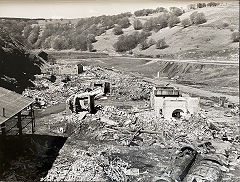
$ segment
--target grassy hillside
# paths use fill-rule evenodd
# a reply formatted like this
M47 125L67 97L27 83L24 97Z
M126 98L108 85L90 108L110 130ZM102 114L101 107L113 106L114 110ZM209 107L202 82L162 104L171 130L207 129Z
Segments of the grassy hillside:
M133 54L137 54L150 55L155 56L163 54L183 54L191 52L202 52L215 51L218 55L218 51L220 51L225 49L236 50L233 52L237 55L238 43L233 43L231 38L232 32L237 31L239 26L239 8L237 4L229 4L229 5L213 7L207 7L195 10L191 10L187 12L180 16L180 20L187 18L195 11L204 13L206 17L207 22L200 25L192 25L188 27L183 28L180 23L176 26L172 28L167 27L162 29L157 32L151 31L152 35L148 37L148 41L150 39L158 40L164 37L166 42L169 47L162 49L156 49L156 46L154 45L145 50L141 50L139 45L133 50ZM117 41L119 36L113 34L112 28L105 33L95 38L99 41L93 44L94 48L101 52L116 53L112 45ZM135 19L139 19L143 23L149 18L160 15L158 14L142 17L131 17L130 20L131 24ZM126 29L123 29L125 35L127 34L131 34L135 31L132 25Z
M135 56L177 59L201 59L205 58L214 59L221 59L218 57L235 60L238 56L238 49L239 35L238 31L239 23L239 6L237 3L233 4L227 3L219 3L216 7L209 6L192 10L173 7L166 9L162 7L156 7L156 9L147 9L136 11L133 14L129 12L108 16L104 15L96 17L71 19L16 19L0 18L0 28L10 33L10 35L31 49L60 50L81 51L90 52L107 53L111 55L132 54ZM187 19L188 23L183 26L181 21ZM235 35L235 43L233 43L233 32ZM191 14L198 13L193 16Z
M44 62L42 59L35 55L30 53L28 49L19 42L12 37L10 36L8 32L2 31L0 28L0 87L2 87L21 93L25 88L30 86L34 86L35 85L31 82L35 79L34 75L42 73L41 72L41 66L43 66Z

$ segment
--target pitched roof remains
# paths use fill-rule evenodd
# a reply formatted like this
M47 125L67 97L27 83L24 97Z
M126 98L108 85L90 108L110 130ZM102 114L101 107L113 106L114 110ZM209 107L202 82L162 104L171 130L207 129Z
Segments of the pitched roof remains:
M35 101L33 99L24 97L20 94L14 92L1 87L0 88L0 124L4 123L5 122L27 107Z

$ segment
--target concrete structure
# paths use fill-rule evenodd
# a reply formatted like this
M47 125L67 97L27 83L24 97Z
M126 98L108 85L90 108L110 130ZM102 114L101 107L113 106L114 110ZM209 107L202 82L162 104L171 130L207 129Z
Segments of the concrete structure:
M73 65L67 64L69 65L60 65L59 68L59 74L62 75L73 75L78 74L78 66L77 65Z
M101 97L103 94L101 87L90 92L86 92L78 94L75 94L69 97L66 101L66 112L68 113L75 112L73 113L78 113L84 111L89 111L89 113L93 113L95 112L95 108L94 99L97 98Z
M162 116L167 119L171 119L172 117L179 118L183 115L188 114L194 114L198 112L199 112L200 107L199 102L199 98L187 97L182 97L181 92L173 87L155 87L154 89L153 87L153 91L151 94L151 107L153 107L155 111L157 116Z
M74 75L79 74L83 72L83 65L79 64L78 65L68 64L64 65L66 64L54 64L56 65L51 65L50 67L45 69L43 72L48 74L59 75Z
M105 81L106 82L101 81L97 81L95 82L91 82L90 87L92 90L96 89L97 88L101 88L104 94L110 93L110 83Z
M81 64L76 65L78 66L78 74L82 73L83 71L83 65Z

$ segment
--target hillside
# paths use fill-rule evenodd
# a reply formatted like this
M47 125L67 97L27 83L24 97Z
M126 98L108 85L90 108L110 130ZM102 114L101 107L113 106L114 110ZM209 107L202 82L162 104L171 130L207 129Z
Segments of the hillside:
M176 26L171 28L167 27L162 29L157 32L151 31L152 35L148 37L148 40L153 39L156 41L161 38L165 38L166 42L169 47L162 49L156 49L156 46L154 45L145 50L141 50L139 44L133 51L134 54L139 54L155 56L163 54L181 54L193 52L210 52L208 51L217 52L223 50L231 50L230 52L237 54L238 43L232 43L231 36L232 32L238 30L239 24L239 12L238 5L231 4L231 5L220 6L214 7L207 7L195 10L191 10L178 17L182 20L189 17L192 13L196 11L205 14L207 22L200 25L192 25L188 27L184 28L180 25L180 23ZM98 51L102 52L115 53L113 46L116 41L117 41L119 36L113 34L112 29L108 29L105 33L95 38L99 41L93 43L94 47ZM148 16L142 17L131 17L130 22L134 22L134 19L139 19L143 24L146 20L158 15L156 14ZM125 34L131 34L135 31L132 24L129 28L123 30Z
M42 60L38 57L30 53L24 45L17 41L6 32L0 29L0 87L2 87L21 93L26 87L33 86L32 80L34 80L34 74L38 74L42 73L40 68L43 64L43 60Z
M137 57L152 57L172 59L222 59L235 60L238 56L238 49L239 35L238 31L239 23L239 7L237 3L232 2L230 3L215 3L218 5L212 6L208 3L203 7L196 6L202 3L197 3L195 8L182 9L177 7L172 7L168 9L161 7L156 7L156 9L146 9L135 11L133 14L129 12L108 16L104 15L95 17L71 19L16 19L0 18L0 27L10 33L10 35L31 49L60 50L70 51L106 53L110 55L128 55L132 54ZM184 25L181 21L185 21Z

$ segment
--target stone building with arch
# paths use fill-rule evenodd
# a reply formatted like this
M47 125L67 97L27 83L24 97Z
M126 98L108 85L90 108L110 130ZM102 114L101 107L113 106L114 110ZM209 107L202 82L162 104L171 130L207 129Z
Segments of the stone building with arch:
M190 115L198 113L200 109L200 99L197 97L183 97L180 91L180 90L177 89L173 87L154 87L151 96L150 101L151 99L151 106L155 111L157 116L163 116L165 119L178 118L182 117L183 115L190 114Z

